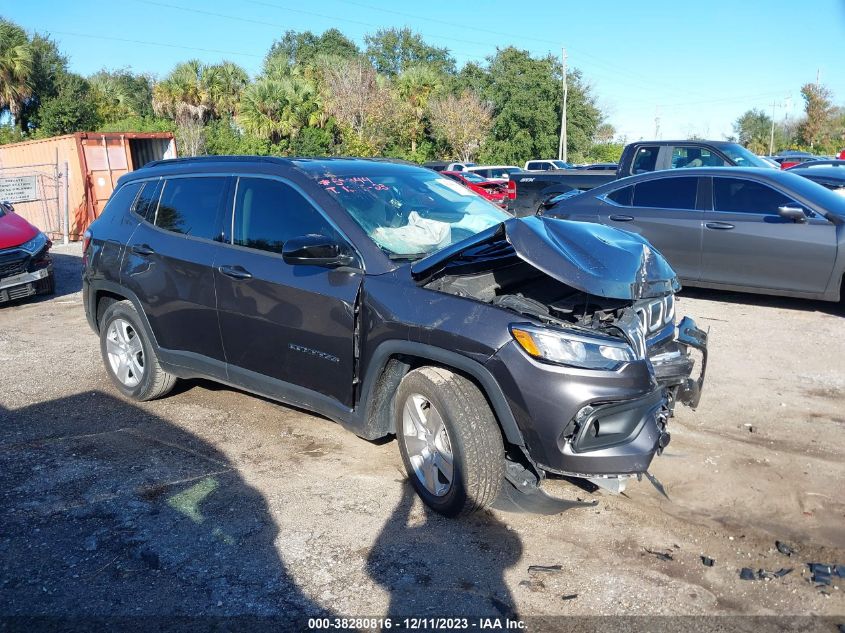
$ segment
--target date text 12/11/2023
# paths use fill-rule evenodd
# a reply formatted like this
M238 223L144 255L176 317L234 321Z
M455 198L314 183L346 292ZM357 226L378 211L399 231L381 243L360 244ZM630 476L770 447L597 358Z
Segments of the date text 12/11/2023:
M506 618L424 617L384 618L351 617L353 618L309 618L308 623L308 630L341 630L345 629L384 630L520 630L525 629L525 623L521 620Z

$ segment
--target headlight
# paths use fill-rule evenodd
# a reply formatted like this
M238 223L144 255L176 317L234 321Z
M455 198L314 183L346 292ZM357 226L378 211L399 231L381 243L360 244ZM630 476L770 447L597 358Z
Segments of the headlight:
M627 342L607 337L594 337L566 331L549 329L526 324L512 324L510 328L511 334L523 350L531 356L544 361L581 368L603 370L613 370L624 363L635 360L634 352Z
M44 233L39 233L33 238L18 247L31 254L35 254L43 248L47 244L48 240Z

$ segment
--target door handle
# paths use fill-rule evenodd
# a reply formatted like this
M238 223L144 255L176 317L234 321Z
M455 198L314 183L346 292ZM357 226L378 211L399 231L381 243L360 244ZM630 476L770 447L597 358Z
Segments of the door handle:
M706 228L717 230L730 230L736 227L732 224L724 222L709 222L705 224Z
M633 221L634 217L633 216L625 215L609 215L610 219L614 221L622 222L626 222Z
M131 247L131 251L136 254L142 256L146 256L153 255L156 251L147 244L139 244Z
M226 265L218 267L218 271L222 274L237 280L243 280L252 278L252 274L240 266L233 266Z

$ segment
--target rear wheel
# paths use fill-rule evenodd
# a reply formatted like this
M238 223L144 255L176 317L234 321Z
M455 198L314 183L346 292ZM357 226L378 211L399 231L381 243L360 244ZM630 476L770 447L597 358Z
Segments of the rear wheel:
M408 373L397 390L395 420L399 448L408 476L417 493L430 508L446 516L469 514L489 506L495 499L502 485L505 463L503 442L494 416L485 398L475 384L456 373L437 367L424 367Z
M123 394L135 400L142 401L152 400L166 395L174 386L176 377L161 368L157 356L140 323L140 316L130 301L120 301L110 305L105 311L100 326L101 352L107 372L115 385Z

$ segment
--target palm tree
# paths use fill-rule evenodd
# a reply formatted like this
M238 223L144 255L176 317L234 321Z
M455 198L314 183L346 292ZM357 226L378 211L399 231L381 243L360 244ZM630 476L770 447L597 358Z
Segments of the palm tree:
M395 83L398 94L410 110L410 117L408 133L411 139L411 151L416 152L418 139L422 136L425 130L425 120L430 99L442 86L442 76L430 66L422 65L417 65L411 67L398 76Z
M243 68L231 61L225 61L220 64L208 67L202 78L207 88L213 116L220 118L224 116L234 117L241 95L249 82L249 76Z
M15 24L4 20L0 20L0 112L8 108L14 124L22 126L22 131L26 131L21 115L25 103L33 94L32 76L33 70L33 51L25 32Z
M191 60L186 62L178 64L167 77L156 85L153 92L153 106L157 115L170 117L180 124L188 121L197 122L204 122L212 110L212 102L208 84L208 67L197 60Z
M245 89L242 96L237 120L240 126L248 133L276 144L284 137L294 138L304 126L315 124L319 116L314 89L310 83L298 77L289 76L278 79L262 78Z

